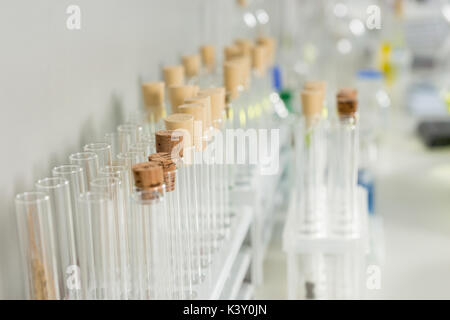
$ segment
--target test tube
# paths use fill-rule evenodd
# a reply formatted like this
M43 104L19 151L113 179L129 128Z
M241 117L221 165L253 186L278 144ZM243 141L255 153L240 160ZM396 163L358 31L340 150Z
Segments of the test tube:
M342 236L353 236L357 231L356 193L357 181L357 159L358 145L357 122L357 107L356 92L351 93L339 92L337 99L337 104L338 120L332 131L332 146L334 147L332 156L330 160L330 184L329 188L330 192L330 206L329 211L331 215L331 226L332 232Z
M114 245L117 238L117 231L114 220L112 200L106 193L88 192L81 195L79 199L80 215L79 224L80 244L80 267L82 292L84 299L93 300L103 300L120 299L119 291L120 287L117 278L117 249Z
M142 85L142 91L145 105L148 115L147 120L149 123L150 130L150 134L154 134L158 130L162 130L164 125L162 119L166 116L165 103L164 105L165 94L164 96L165 88L165 82L148 82L143 84Z
M81 236L77 233L79 229L77 225L78 223L79 212L78 203L78 199L81 194L86 192L86 187L85 178L83 170L80 166L76 165L64 165L53 168L52 173L53 177L59 177L65 179L69 182L70 196L70 200L72 211L73 221L73 225L75 240L76 244ZM77 257L79 256L78 251L78 245L76 247Z
M89 152L94 152L98 157L98 163L99 167L101 167L112 164L111 151L111 147L112 146L107 143L99 142L101 143L94 143L88 144L84 146L84 151Z
M140 137L143 133L143 129L141 125L137 124L129 123L125 123L127 124L122 124L117 127L118 137L120 152L123 153L128 152L131 145L139 141L140 141Z
M111 161L113 165L117 163L114 162L117 160L116 157L120 152L119 134L116 132L112 132L110 133L106 133L104 137L105 142L111 146Z
M22 260L26 269L25 276L26 293L28 299L39 300L57 300L63 297L61 294L58 267L58 250L56 245L57 237L55 233L55 228L54 221L51 210L50 199L46 193L40 192L25 192L27 193L18 194L15 199L16 215L18 226L21 254Z
M115 257L115 263L117 266L117 272L116 277L119 283L119 299L129 299L131 282L130 273L129 248L128 241L127 214L121 179L114 177L100 177L91 181L91 188L92 192L103 193L107 195L111 201L112 208L111 209L112 221L114 225L114 241L111 245L117 254Z
M146 161L145 157L144 152L138 151L140 152L134 151L129 151L127 152L118 154L117 156L118 162L119 165L124 166L127 168L128 174L128 188L130 195L134 190L133 179L132 166L135 164L140 163Z
M90 181L97 177L99 165L98 158L97 154L93 152L79 152L81 153L76 153L69 156L70 163L73 165L79 165L83 170L85 177L85 182L88 191L90 187Z
M130 184L133 183L129 181L130 177L128 168L126 166L118 165L114 165L110 166L106 166L99 169L98 177L109 177L116 178L120 179L123 192L126 212L130 212L129 203L131 193L130 192Z
M56 238L56 242L59 279L60 282L59 287L61 291L61 297L65 299L76 299L78 296L77 279L75 279L75 287L68 286L69 281L66 281L67 275L77 271L77 265L78 265L75 247L74 218L72 214L72 210L69 181L60 177L53 177L39 180L35 183L36 190L45 193L49 196L49 200L51 208L51 212L54 223Z
M297 194L301 205L298 211L298 225L301 232L310 236L319 236L325 232L324 213L325 208L323 204L325 200L325 177L326 165L325 161L326 139L326 134L324 122L321 115L323 106L323 95L321 91L306 90L301 91L302 110L303 116L299 124L296 129L296 151L299 161L296 168L298 176Z
M138 191L132 194L132 213L130 217L130 224L132 275L133 299L167 299L174 297L174 271L172 262L174 251L170 239L170 222L166 213L164 190L164 180L162 167L154 163L148 162L133 166L135 181Z

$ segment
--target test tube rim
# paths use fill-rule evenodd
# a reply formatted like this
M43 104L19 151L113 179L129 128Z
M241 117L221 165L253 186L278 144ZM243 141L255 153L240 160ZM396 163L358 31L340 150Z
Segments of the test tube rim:
M85 152L80 152L72 154L69 156L69 160L79 161L82 160L89 160L98 159L98 155L96 153L88 151L83 151Z
M83 168L81 166L74 164L65 164L67 165L62 165L54 167L52 170L52 174L57 174L58 176L61 174L68 174L81 173L83 172Z
M93 150L99 151L111 149L111 145L109 143L103 142L97 142L93 143L90 143L85 145L83 149L87 152L93 152ZM92 146L101 146L103 147L92 148L88 148Z
M63 186L68 186L70 182L66 179L62 177L58 176L54 177L48 177L41 179L37 180L35 184L35 187L49 190L53 189L57 189ZM57 182L58 183L49 185L42 183L51 182Z
M26 204L30 204L34 203L38 204L40 203L49 201L50 198L48 194L44 192L40 191L27 191L29 192L25 192L17 194L15 198L16 203ZM31 199L25 199L25 198L30 196L35 196L35 198Z

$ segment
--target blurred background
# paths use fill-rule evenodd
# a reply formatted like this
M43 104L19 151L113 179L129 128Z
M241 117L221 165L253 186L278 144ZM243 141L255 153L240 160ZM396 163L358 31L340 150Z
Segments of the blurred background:
M372 115L361 134L368 143L362 161L367 175L360 175L361 182L369 191L374 264L381 266L381 288L367 291L366 297L380 299L450 298L450 59L450 0L252 0L193 0L187 1L165 0L96 0L44 0L37 2L22 0L0 0L0 37L2 41L0 53L0 142L4 150L0 159L2 171L0 187L0 299L23 298L22 275L13 204L13 195L32 188L34 182L85 144L122 123L126 113L143 104L140 89L142 82L161 79L161 66L178 62L181 55L194 52L204 43L212 43L219 49L237 38L251 38L258 32L269 34L277 40L277 53L274 71L274 86L292 114L300 113L299 91L306 80L327 80L327 101L333 105L336 89L344 87L358 87L361 111ZM286 278L286 259L281 242L285 213L281 207L264 263L264 281L256 293L256 298L287 299ZM77 5L81 10L81 29L71 30L67 24L69 5ZM222 60L222 50L218 49L218 59Z

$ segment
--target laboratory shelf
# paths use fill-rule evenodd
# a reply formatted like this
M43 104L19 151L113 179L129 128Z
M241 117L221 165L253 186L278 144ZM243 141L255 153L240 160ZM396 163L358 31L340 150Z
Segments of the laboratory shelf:
M229 278L230 274L233 274L232 269L244 244L244 240L249 232L253 217L253 212L251 207L247 206L239 206L233 211L239 213L232 223L230 235L229 239L224 242L221 249L214 255L213 262L206 274L206 279L199 285L194 288L194 291L197 292L197 299L204 300L215 300L220 298Z
M250 247L244 246L239 253L233 266L225 287L221 296L221 300L235 300L243 284L251 262L252 255Z

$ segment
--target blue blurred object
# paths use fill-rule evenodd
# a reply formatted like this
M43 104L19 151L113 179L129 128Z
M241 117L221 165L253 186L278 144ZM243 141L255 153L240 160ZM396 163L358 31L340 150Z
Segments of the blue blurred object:
M357 75L359 78L370 79L382 79L384 76L382 72L372 69L363 69L359 71L358 71Z
M367 190L368 198L368 210L370 215L374 215L374 180L373 176L369 170L365 169L359 169L358 172L358 184Z
M282 75L281 68L277 65L273 67L272 72L272 85L274 89L278 92L280 92L282 89L283 88L282 83Z

